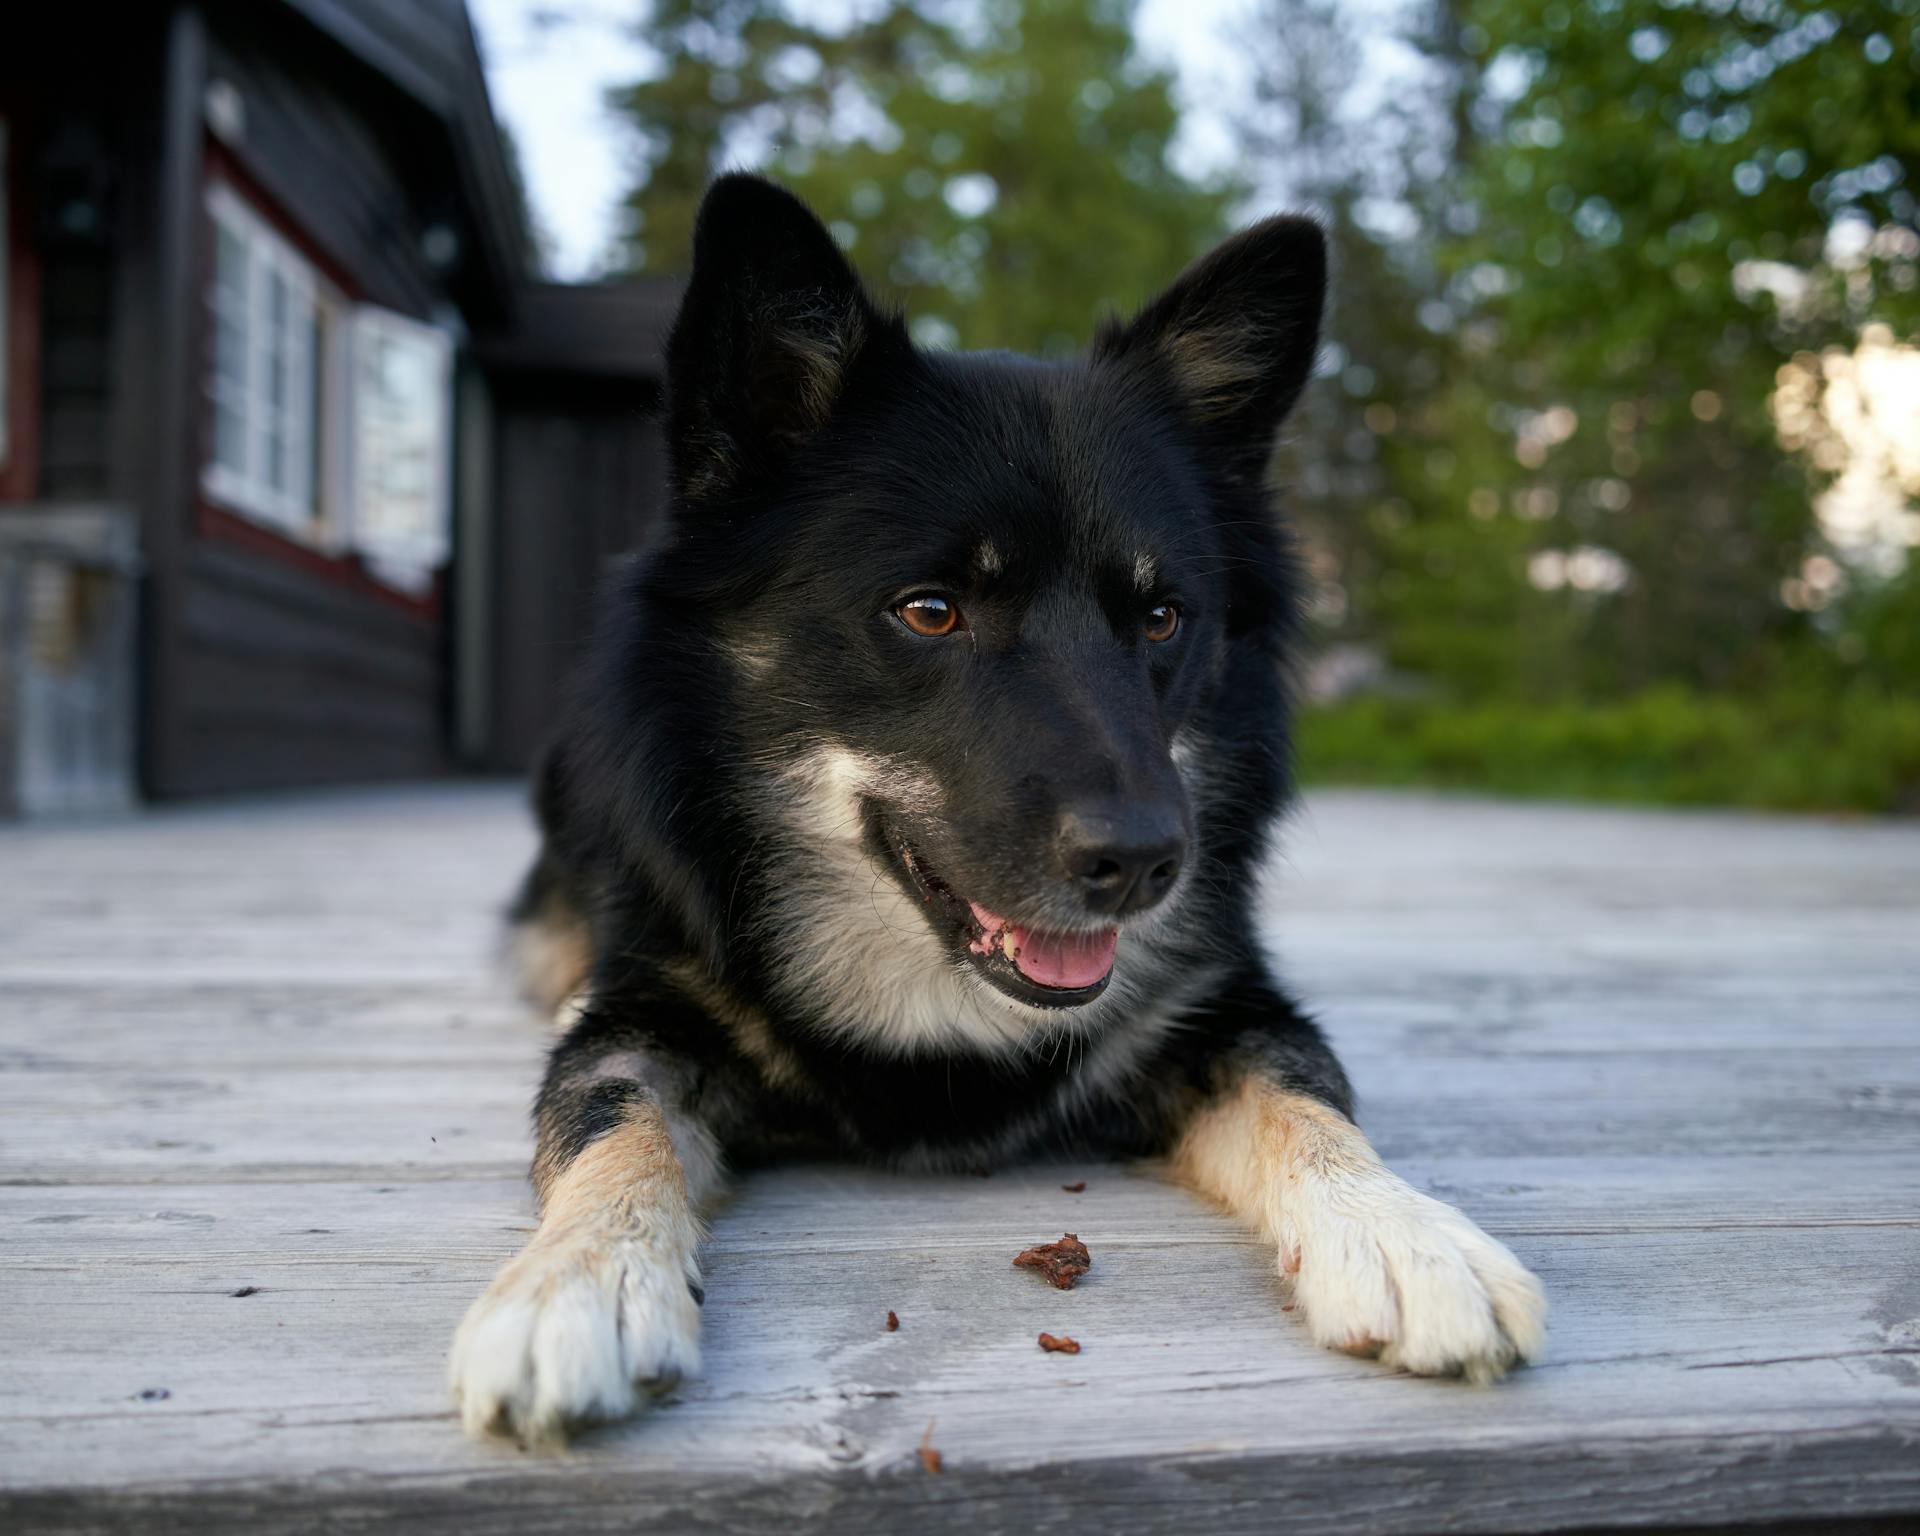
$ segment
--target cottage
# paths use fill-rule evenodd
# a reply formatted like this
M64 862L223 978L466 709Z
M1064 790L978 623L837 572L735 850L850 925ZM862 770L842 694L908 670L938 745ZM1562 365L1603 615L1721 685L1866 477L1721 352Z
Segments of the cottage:
M8 19L0 68L0 810L49 810L298 784L529 766L585 620L585 596L613 558L645 539L659 506L658 359L673 292L658 281L574 287L539 282L512 159L492 115L478 51L462 0L208 0L126 7L75 2Z

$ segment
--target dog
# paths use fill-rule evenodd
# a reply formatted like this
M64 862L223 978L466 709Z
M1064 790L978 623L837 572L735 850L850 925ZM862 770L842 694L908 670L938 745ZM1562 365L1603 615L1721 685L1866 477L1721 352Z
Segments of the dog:
M1547 1310L1540 1285L1503 1245L1387 1170L1354 1122L1349 1082L1320 1032L1276 983L1258 940L1252 894L1273 829L1289 798L1287 668L1298 641L1302 575L1265 483L1271 445L1314 368L1327 268L1322 232L1308 219L1275 217L1231 237L1072 362L923 350L868 291L807 206L764 179L731 174L712 185L697 216L691 276L667 346L669 531L615 586L535 795L545 841L512 915L529 985L548 1008L572 1001L536 1100L538 1230L467 1313L451 1349L451 1383L466 1429L539 1441L636 1411L651 1391L699 1369L701 1214L732 1170L792 1157L852 1157L899 1169L962 1170L1053 1151L1153 1157L1269 1242L1315 1341L1411 1372L1488 1381L1541 1354Z

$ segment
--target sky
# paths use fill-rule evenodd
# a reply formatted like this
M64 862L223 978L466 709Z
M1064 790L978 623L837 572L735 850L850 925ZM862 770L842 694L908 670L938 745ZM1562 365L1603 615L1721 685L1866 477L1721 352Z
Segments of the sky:
M616 204L634 180L627 142L602 104L607 89L642 77L650 59L634 28L646 8L643 0L468 0L481 43L493 105L517 141L536 218L547 240L549 275L573 281L602 272L614 237ZM1250 0L1142 0L1137 25L1142 50L1154 60L1175 67L1184 117L1176 157L1184 169L1199 171L1217 164L1230 151L1220 104L1239 98L1244 90L1230 36L1235 19L1246 12Z

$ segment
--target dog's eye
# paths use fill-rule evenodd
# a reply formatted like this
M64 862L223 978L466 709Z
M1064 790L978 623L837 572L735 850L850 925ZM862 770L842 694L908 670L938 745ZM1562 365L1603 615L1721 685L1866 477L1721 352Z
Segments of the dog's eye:
M1162 604L1149 611L1143 623L1143 633L1148 641L1158 643L1170 640L1179 628L1180 616L1178 608L1170 604Z
M919 594L899 604L894 611L903 623L916 634L928 637L947 636L964 626L958 606L950 599L940 594Z

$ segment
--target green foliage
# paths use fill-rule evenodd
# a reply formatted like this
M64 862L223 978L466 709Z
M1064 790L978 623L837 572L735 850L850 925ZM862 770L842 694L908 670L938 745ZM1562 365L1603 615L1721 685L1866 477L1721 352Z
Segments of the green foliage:
M1807 623L1780 601L1782 585L1820 545L1807 466L1782 451L1768 403L1780 368L1802 351L1852 343L1870 319L1910 328L1919 296L1912 243L1882 240L1842 268L1828 256L1833 228L1912 230L1920 147L1915 0L1873 0L1835 10L1789 0L1680 5L1634 0L1572 6L1552 0L1476 0L1468 9L1468 41L1493 55L1474 115L1481 131L1466 186L1478 227L1441 252L1454 271L1464 350L1499 382L1490 425L1511 435L1515 460L1495 484L1505 505L1535 512L1541 545L1600 547L1623 558L1631 578L1616 596L1590 603L1576 634L1587 684L1628 688L1671 677L1716 687L1765 685L1753 668L1755 638L1793 634Z
M1834 466L1781 445L1775 391L1792 378L1817 397L1822 349L1851 348L1870 325L1907 339L1920 330L1920 0L1873 0L1831 9L1800 0L1411 0L1381 11L1333 0L1264 0L1243 35L1257 90L1241 132L1249 184L1321 213L1335 253L1329 376L1308 395L1278 464L1326 596L1319 615L1331 637L1368 644L1427 691L1311 711L1305 763L1315 777L1788 807L1879 809L1912 804L1920 766L1920 570L1853 574L1824 609L1805 599L1808 558L1834 555L1813 512ZM926 341L1047 351L1076 345L1102 310L1137 305L1226 227L1249 186L1193 182L1169 166L1177 119L1168 81L1132 49L1132 0L861 0L828 24L820 5L779 0L655 0L645 28L661 68L614 99L640 146L627 259L636 270L681 270L699 197L716 169L757 166L808 197L869 276L906 303Z
M1296 731L1304 781L1470 789L1512 794L1794 810L1877 812L1920 810L1920 699L1859 686L1839 693L1797 692L1759 696L1713 695L1670 684L1606 703L1571 702L1549 705L1367 697L1307 710Z
M1873 323L1910 338L1920 317L1914 189L1920 172L1919 3L1887 0L1832 11L1782 0L1413 1L1406 28L1429 70L1404 104L1426 131L1342 115L1366 60L1352 19L1322 0L1266 0L1265 129L1248 140L1309 167L1294 185L1326 211L1340 258L1332 325L1341 370L1313 403L1285 463L1330 588L1329 629L1372 646L1441 701L1363 699L1312 712L1305 753L1319 777L1779 806L1892 807L1915 793L1914 698L1920 697L1920 569L1890 581L1859 569L1837 603L1813 615L1784 602L1808 558L1829 552L1813 509L1828 474L1781 445L1772 396L1784 372L1818 378L1818 351L1852 347Z
M1858 572L1852 606L1811 619L1782 600L1805 561L1825 548L1812 506L1826 476L1781 446L1770 404L1782 367L1809 369L1819 348L1852 345L1873 321L1910 335L1920 294L1913 190L1920 165L1915 0L1882 0L1833 12L1783 0L1597 0L1413 0L1403 30L1427 68L1388 108L1351 109L1367 60L1352 16L1320 0L1265 0L1262 110L1246 134L1250 147L1306 168L1291 184L1326 211L1340 260L1331 328L1344 367L1310 405L1287 465L1329 579L1335 632L1377 645L1393 665L1459 690L1543 697L1622 694L1670 679L1709 689L1765 690L1795 649L1855 653L1891 637L1864 614L1888 609L1871 576Z
M884 2L841 30L803 22L776 0L659 0L647 33L669 62L663 74L620 93L616 104L638 130L649 172L631 198L635 265L654 271L683 269L697 196L715 169L748 162L807 197L869 276L904 300L924 340L1058 352L1083 342L1101 311L1138 305L1224 230L1233 187L1197 185L1171 169L1166 154L1178 122L1166 75L1143 65L1132 49L1130 0L995 0L959 7Z

